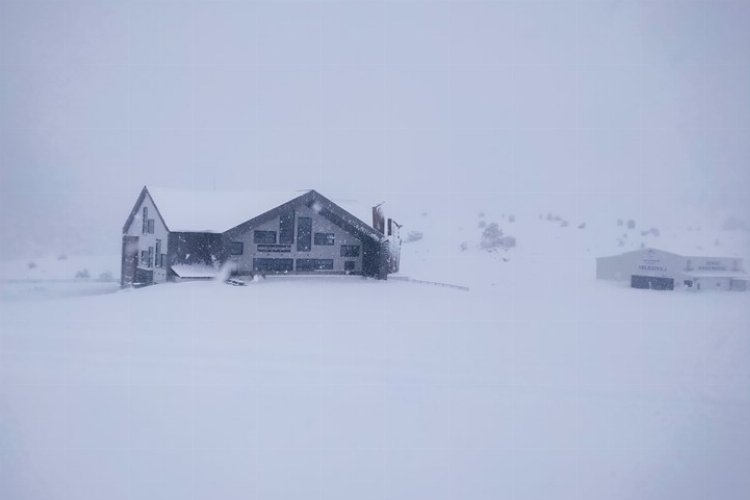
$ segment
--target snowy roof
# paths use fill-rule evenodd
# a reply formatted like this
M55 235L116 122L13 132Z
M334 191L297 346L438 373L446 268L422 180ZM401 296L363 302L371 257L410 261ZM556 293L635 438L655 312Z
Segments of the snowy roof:
M214 278L220 272L215 268L211 266L202 264L177 264L170 267L180 278Z
M331 201L357 218L361 221L369 226L372 226L372 207L369 205L352 198L341 198L329 197L330 202ZM325 197L325 193L322 193Z
M170 231L177 232L205 232L222 233L259 215L263 214L311 191L312 190L268 191L189 191L149 186L147 188L154 202ZM333 202L368 225L371 218L371 208L366 204L350 198L328 198Z
M735 255L715 255L699 249L697 252L695 250L691 250L687 247L683 248L684 252L678 252L674 245L670 245L667 249L648 247L630 250L614 255L605 256L600 258L614 258L629 254L638 253L647 253L650 251L666 253L685 258L704 259L742 259L742 257Z
M304 194L310 190L294 191L187 191L148 186L148 190L154 202L170 231L201 232L221 233L250 219L275 208Z
M685 271L684 273L689 276L698 278L703 277L721 277L728 278L749 279L748 275L742 271Z

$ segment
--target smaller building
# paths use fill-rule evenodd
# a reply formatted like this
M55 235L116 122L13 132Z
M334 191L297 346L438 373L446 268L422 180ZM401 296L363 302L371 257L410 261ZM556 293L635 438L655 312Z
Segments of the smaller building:
M630 282L631 287L662 290L672 290L676 288L684 288L698 290L734 290L743 291L748 289L750 278L744 268L743 259L735 257L684 256L679 254L651 248L646 248L613 256L597 258L596 269L596 278L600 279Z

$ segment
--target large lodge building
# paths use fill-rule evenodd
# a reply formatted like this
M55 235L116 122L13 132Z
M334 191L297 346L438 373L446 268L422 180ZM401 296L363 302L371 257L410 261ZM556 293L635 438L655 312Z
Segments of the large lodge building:
M144 187L141 192L123 228L121 286L152 284L184 279L206 279L216 276L220 267L229 263L233 274L243 276L262 274L356 274L385 280L390 272L398 272L400 252L399 225L391 219L386 220L379 205L365 211L372 215L373 224L369 225L353 213L366 217L355 202L341 202L348 210L313 190L293 193L246 193L190 192Z

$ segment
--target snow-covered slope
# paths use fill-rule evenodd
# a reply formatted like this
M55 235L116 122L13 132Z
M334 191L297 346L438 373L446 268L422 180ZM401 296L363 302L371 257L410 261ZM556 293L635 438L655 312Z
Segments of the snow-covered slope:
M562 212L567 228L530 207L515 212L483 206L457 208L444 205L401 211L406 230L423 231L423 239L403 245L402 274L416 278L469 285L470 292L394 280L383 282L357 278L269 279L238 288L211 282L169 284L90 297L0 302L0 498L27 499L213 498L566 499L743 499L750 490L750 426L750 293L674 293L637 290L594 280L594 257L619 251L617 238L626 231L607 213L598 221ZM715 235L706 227L693 231L666 222L639 220L626 241L636 247L644 240L695 237L685 244L713 246ZM491 253L480 249L479 213L518 240L515 248ZM745 232L720 232L720 249L733 252L747 249ZM642 236L639 230L657 226L661 236Z

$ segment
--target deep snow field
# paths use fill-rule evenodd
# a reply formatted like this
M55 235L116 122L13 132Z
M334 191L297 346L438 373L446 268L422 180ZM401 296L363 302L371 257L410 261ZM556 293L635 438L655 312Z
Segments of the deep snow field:
M659 237L640 235L642 220L621 248L616 240L629 231L608 220L570 219L567 228L546 219L546 213L507 214L487 212L484 218L518 239L516 249L489 253L480 249L477 211L454 217L416 211L403 230L422 230L423 239L403 246L402 275L469 286L470 292L391 279L385 282L356 278L272 278L237 288L214 282L179 283L87 296L49 297L17 292L19 284L6 284L0 307L0 499L496 499L746 499L750 483L750 293L646 291L594 280L594 258L645 245L681 251L696 249L748 256L748 232L688 230L686 225L661 225Z

